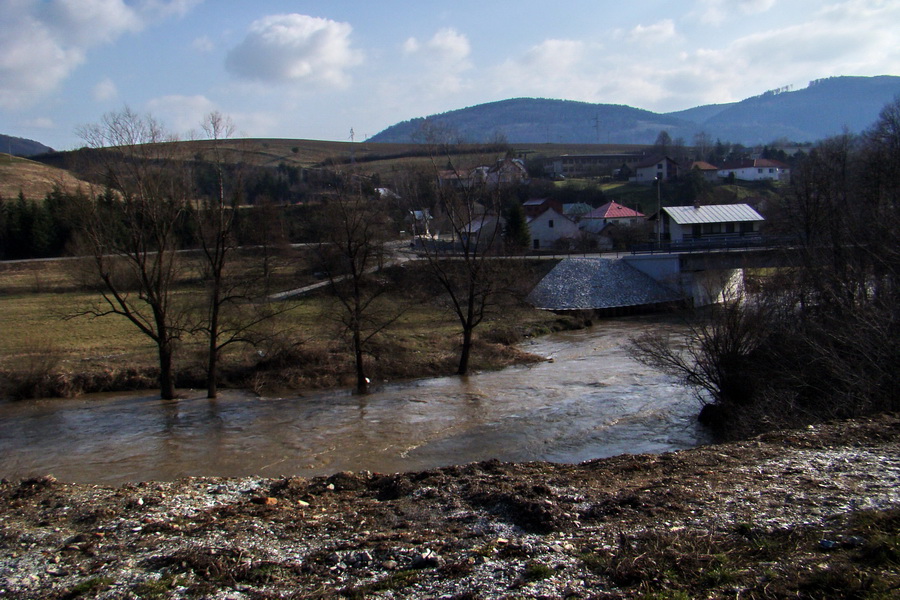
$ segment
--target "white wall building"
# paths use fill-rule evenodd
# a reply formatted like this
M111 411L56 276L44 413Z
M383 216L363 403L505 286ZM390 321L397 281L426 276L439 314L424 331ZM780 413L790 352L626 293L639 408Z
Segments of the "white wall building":
M768 180L779 181L788 179L790 172L789 166L776 160L766 159L747 159L745 160L730 162L723 165L718 171L718 176L722 178L726 178L733 172L736 179L746 181L755 181Z
M688 206L666 207L662 208L662 220L663 226L662 239L674 242L715 238L720 237L759 235L760 225L766 220L760 214L747 204L728 205ZM656 222L657 228L659 223L657 218Z
M574 221L550 208L540 215L529 220L528 225L532 241L532 250L553 249L562 239L567 244L575 240L579 234L579 227Z

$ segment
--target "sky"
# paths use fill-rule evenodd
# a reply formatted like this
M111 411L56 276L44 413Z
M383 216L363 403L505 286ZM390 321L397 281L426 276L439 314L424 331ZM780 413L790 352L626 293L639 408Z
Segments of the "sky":
M803 89L811 80L840 75L900 75L900 0L720 0L672 1L570 0L559 5L545 0L428 2L419 0L0 0L0 133L32 139L62 151L83 146L78 130L126 107L161 121L167 130L185 139L200 136L202 119L215 110L233 119L237 136L360 141L400 121L510 98L539 97L628 105L661 113L739 100L778 88Z

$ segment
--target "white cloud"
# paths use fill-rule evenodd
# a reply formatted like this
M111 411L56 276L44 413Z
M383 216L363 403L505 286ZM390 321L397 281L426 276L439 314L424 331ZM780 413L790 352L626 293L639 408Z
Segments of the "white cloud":
M118 97L118 90L114 82L110 78L106 78L98 83L92 88L92 95L95 100L99 102L103 102L115 99Z
M667 111L705 104L735 101L784 85L803 86L811 79L844 74L872 75L900 73L900 29L884 25L900 22L900 4L867 0L851 0L838 4L831 4L793 24L750 33L737 18L727 24L723 43L715 44L712 37L690 47L669 21L618 32L622 40L668 38L662 47L646 43L621 47L613 44L602 50L596 45L574 40L546 40L515 59L509 59L494 67L483 81L494 86L494 96L535 95L598 102L623 103L652 110ZM739 14L771 10L775 3L766 0L730 5ZM706 2L704 8L721 7L719 2Z
M418 41L415 37L409 37L404 43L403 47L403 51L408 54L412 54L418 52L421 46Z
M217 109L215 103L202 95L187 96L179 95L169 95L150 100L147 104L147 108L152 115L165 125L166 130L183 137L189 132L196 131L206 116Z
M605 58L600 45L586 43L578 40L548 39L530 48L520 56L506 60L489 71L488 82L498 96L506 95L551 97L587 101L596 101L597 75Z
M23 123L24 127L29 128L49 130L54 128L56 125L54 121L50 118L44 117L39 117L34 119L28 120Z
M226 60L226 68L233 74L241 78L265 82L293 82L322 84L335 87L345 87L349 82L348 70L362 62L362 54L351 47L350 36L352 28L349 24L298 14L285 14L268 16L253 22L245 39L230 51Z
M731 17L740 19L748 15L760 14L771 10L778 0L701 0L696 3L696 9L688 13L686 17L688 21L697 20L704 24L716 26L720 26Z
M742 0L739 2L740 10L745 14L756 14L766 12L772 8L775 4L777 0Z
M446 64L459 64L466 60L470 53L470 44L468 38L464 35L451 28L447 28L439 31L429 40L425 47L433 54L436 59Z
M408 38L402 47L406 54L415 55L435 66L449 66L466 67L470 66L467 61L471 48L468 37L452 28L446 28L438 31L426 42L422 43L414 37Z
M635 27L629 32L628 39L633 42L645 44L659 44L670 40L676 37L676 31L674 22L670 19L666 19L657 23L647 26L639 25Z
M197 51L201 53L209 53L215 50L215 44L211 38L207 36L202 36L195 39L192 43L192 47Z
M403 51L414 63L406 73L409 81L404 84L406 88L428 96L452 94L465 89L470 84L463 78L464 73L473 67L469 59L471 48L468 37L452 28L443 28L424 43L413 37L407 39L403 45Z
M195 4L197 0L148 0L132 5L121 0L0 0L0 81L4 81L0 93L0 108L20 108L51 92L79 66L85 62L88 50L95 46L113 41L122 35L138 31L154 20L174 14L181 14Z

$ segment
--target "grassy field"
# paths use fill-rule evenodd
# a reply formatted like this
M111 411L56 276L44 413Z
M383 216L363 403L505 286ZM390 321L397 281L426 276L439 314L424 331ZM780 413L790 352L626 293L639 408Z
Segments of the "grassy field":
M80 185L88 186L65 170L49 166L33 161L0 153L0 196L5 200L15 199L21 191L28 199L42 199L57 186L74 190Z
M102 299L99 293L85 290L79 284L74 261L60 260L18 263L0 263L0 320L4 329L0 341L0 396L72 395L99 390L153 386L156 346L123 317L113 315L97 318L76 315ZM258 346L232 346L222 360L223 387L240 387L258 390L316 388L352 385L353 358L336 319L333 300L326 293L301 298L265 325L267 336ZM378 338L368 359L372 380L391 380L450 374L455 370L460 340L459 324L435 294L418 290L415 302L409 302L409 293L399 292L391 302L407 304L404 314ZM579 325L577 319L563 319L511 300L478 329L472 364L475 369L495 368L531 359L513 344L528 335ZM185 334L176 351L176 374L180 387L202 387L205 339ZM529 270L535 278L549 268L547 260ZM186 278L181 292L185 297L198 292Z
M343 142L296 139L248 139L220 140L219 147L226 162L272 167L282 164L295 167L310 168L337 165L355 169L364 174L386 176L401 170L433 169L431 157L427 146L418 144L392 144L361 142ZM5 198L16 197L21 189L29 199L42 199L56 184L66 189L75 189L79 184L86 185L64 169L48 165L65 166L74 153L59 153L40 159L47 164L0 154L0 194ZM530 157L569 154L623 152L638 150L643 146L624 145L555 144L512 144L511 149L518 156ZM466 167L491 163L501 157L496 150L486 151L480 146L463 146L454 147L453 163ZM189 159L197 157L211 158L212 146L208 140L174 141L176 155ZM439 166L443 169L447 156L436 156Z

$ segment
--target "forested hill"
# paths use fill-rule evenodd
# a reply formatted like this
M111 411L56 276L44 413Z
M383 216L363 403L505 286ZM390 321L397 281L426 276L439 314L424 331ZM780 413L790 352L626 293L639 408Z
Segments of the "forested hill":
M425 141L426 131L452 132L453 136L467 142L486 142L504 139L511 143L596 143L653 144L660 131L666 130L673 139L680 137L690 144L694 135L702 131L715 138L748 145L763 144L781 138L796 142L815 141L844 131L859 132L876 120L882 107L900 95L900 76L836 77L818 80L799 90L774 90L735 103L703 106L677 112L662 114L621 105L599 104L561 100L521 98L488 103L395 124L374 136L368 141L404 143Z
M38 142L32 140L0 134L0 152L17 156L27 157L54 151L53 149Z
M424 142L428 133L423 131L426 121L440 131L451 131L465 142L489 142L501 137L512 143L524 142L571 143L619 143L624 144L653 142L661 129L666 129L673 137L692 130L693 123L682 119L622 105L595 104L564 100L520 98L483 104L426 118L418 118L392 126L371 138L371 142Z

